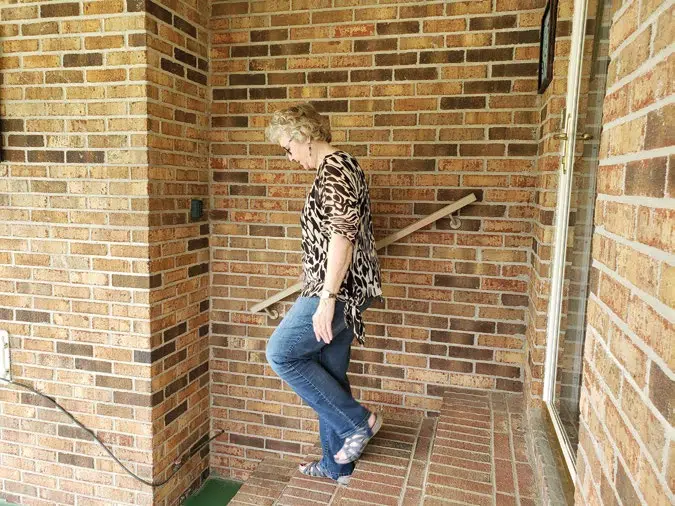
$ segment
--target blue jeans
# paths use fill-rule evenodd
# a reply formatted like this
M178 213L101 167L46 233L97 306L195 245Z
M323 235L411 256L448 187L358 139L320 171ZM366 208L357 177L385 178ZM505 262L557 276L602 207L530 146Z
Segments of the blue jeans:
M351 328L347 328L344 319L344 303L337 300L332 324L333 338L330 344L317 340L313 331L312 317L319 304L319 297L299 297L270 338L266 350L267 359L273 370L310 406L318 413L320 427L320 436L323 453L321 466L332 479L352 474L355 463L341 465L334 462L334 456L342 448L345 438L367 425L370 412L353 398L347 376L353 332ZM360 309L365 310L372 301L367 301Z

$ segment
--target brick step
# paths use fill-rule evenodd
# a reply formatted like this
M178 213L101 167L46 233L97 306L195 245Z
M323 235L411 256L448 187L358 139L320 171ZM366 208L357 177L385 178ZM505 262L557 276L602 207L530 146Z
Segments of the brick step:
M429 506L440 505L517 506L534 506L540 503L536 498L532 469L528 459L524 434L522 395L461 389L450 389L445 392L442 408L437 423L430 460L425 479L421 501L407 504Z
M332 480L306 477L297 470L297 460L264 459L230 504L234 506L252 505L259 506L362 506L367 505L390 506L485 506L536 506L540 504L536 497L533 474L525 446L522 405L522 395L453 388L445 393L440 414L437 418L420 418L397 415L385 416L383 427L358 461L349 486L339 486ZM320 459L321 449L316 445L304 461Z
M383 426L376 437L370 442L366 450L357 463L349 487L340 486L328 479L307 478L298 471L292 477L276 504L280 506L347 506L353 504L397 504L406 482L411 460L421 426L419 417L385 416ZM320 459L322 449L317 445L307 457L305 461Z
M333 495L338 487L337 483L329 479L309 477L307 477L297 470L298 465L296 462L293 475L274 506L285 506L325 505L329 504ZM306 462L321 459L321 448L317 443L303 461Z
M322 503L334 506L362 506L366 504L375 504L385 506L398 506L402 500L413 500L421 495L421 487L431 442L435 422L432 418L406 417L399 415L385 416L384 423L377 435L370 443L357 464L348 487L337 487L330 503Z
M435 423L434 419L395 415L385 416L383 426L357 463L349 487L340 486L330 479L310 478L303 475L297 470L298 461L294 460L281 460L277 458L267 458L261 462L229 504L233 506L255 505L260 506L274 505L283 506L344 506L369 504L398 505L402 497L414 497L417 501L421 496L423 479L431 445L431 437ZM321 448L317 444L303 461L318 460L321 456Z
M271 506L275 504L293 475L297 470L297 462L290 460L284 460L274 457L267 457L260 463L242 486L234 497L228 504L228 506Z

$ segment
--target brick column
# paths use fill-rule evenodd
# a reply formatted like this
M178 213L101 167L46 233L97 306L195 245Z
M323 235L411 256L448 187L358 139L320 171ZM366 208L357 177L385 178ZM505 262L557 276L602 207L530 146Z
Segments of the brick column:
M604 110L593 244L593 268L584 359L584 373L581 397L581 425L576 504L639 504L661 506L673 503L673 424L675 323L673 290L674 268L673 156L675 152L672 126L675 120L673 103L673 1L646 2L626 1L614 11L610 36L610 62Z
M27 2L0 8L0 32L3 38L2 127L6 161L2 166L0 224L0 325L11 333L14 377L52 395L86 425L97 432L117 456L146 480L163 479L172 471L171 462L209 436L208 354L209 276L207 141L208 114L206 1L170 2L171 8L154 2L98 0L77 2ZM197 487L208 472L208 448L192 458L176 479L156 492L130 478L62 415L32 395L2 387L0 397L0 495L15 503L46 501L61 504L170 504L188 487ZM189 215L191 198L206 200L205 215L193 221Z
M208 2L203 0L168 1L144 2L147 18L145 46L147 51L147 102L149 159L148 170L150 271L161 279L161 283L153 287L150 294L150 314L151 351L148 361L152 366L153 448L156 475L163 478L173 470L173 461L208 438L210 429L209 404L209 291L210 257L209 240L208 121L210 98L208 91ZM207 447L189 461L174 481L157 491L154 504L171 504L188 488L196 491L209 472L209 456ZM202 217L191 217L191 200L200 200L204 204Z
M160 279L149 270L147 166L147 125L145 72L146 50L137 47L138 36L145 33L145 15L127 10L125 1L28 2L3 6L0 10L2 41L2 127L6 161L0 166L2 194L0 214L0 325L10 331L14 377L54 397L86 425L95 431L127 465L147 480L153 477L151 387L152 370L145 357L151 352L150 292ZM74 504L83 501L93 504L152 504L151 490L130 478L99 449L89 436L73 426L66 417L35 396L3 387L0 391L0 494L10 502Z

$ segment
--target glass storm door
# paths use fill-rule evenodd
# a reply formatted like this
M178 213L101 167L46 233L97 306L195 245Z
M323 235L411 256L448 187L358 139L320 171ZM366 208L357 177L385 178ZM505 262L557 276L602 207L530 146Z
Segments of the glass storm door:
M583 352L586 328L586 304L588 296L594 209L596 190L595 186L599 157L599 145L603 102L606 88L611 0L575 0L566 101L566 109L562 113L560 131L554 135L561 140L561 154L555 225L555 237L547 328L547 345L544 384L544 399L570 473L574 478L579 422L579 405Z

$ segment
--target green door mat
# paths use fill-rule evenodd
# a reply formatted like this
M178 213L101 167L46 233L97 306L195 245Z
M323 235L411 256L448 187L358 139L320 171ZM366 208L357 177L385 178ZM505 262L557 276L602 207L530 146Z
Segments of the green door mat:
M183 506L225 506L236 494L239 489L242 485L242 483L234 481L215 478L209 478L200 489L199 491L188 498L183 504ZM5 502L0 497L0 506L17 506L10 503Z
M234 497L243 483L217 478L208 478L198 492L189 497L183 504L185 506L225 506Z

